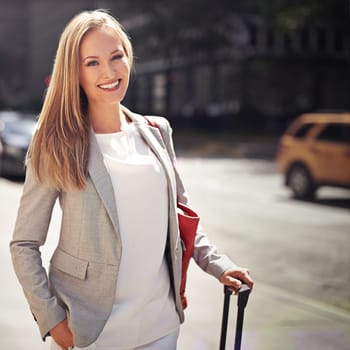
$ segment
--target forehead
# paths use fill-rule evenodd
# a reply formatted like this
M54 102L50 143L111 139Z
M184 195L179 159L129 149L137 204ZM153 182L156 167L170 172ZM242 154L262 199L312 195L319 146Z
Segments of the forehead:
M110 52L119 49L123 49L122 41L118 35L111 29L102 27L100 28L96 28L89 31L85 34L80 44L80 52L81 56L89 55L92 54L97 55L98 52L102 53L106 51Z

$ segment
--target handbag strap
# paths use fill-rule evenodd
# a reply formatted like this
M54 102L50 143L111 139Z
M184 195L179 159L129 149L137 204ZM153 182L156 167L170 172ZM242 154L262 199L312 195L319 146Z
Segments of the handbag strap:
M146 120L149 125L153 127L155 127L159 129L159 125L154 121L152 120L147 116L143 116Z
M169 150L166 142L165 141L161 127L159 126L157 122L151 119L147 116L143 116L147 122L149 126L151 126L158 129L161 137L165 146L166 146L167 150L167 152L169 155L170 156Z

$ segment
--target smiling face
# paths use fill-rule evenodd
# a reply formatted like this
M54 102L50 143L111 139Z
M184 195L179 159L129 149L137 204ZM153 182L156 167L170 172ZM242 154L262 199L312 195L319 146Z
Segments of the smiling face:
M84 37L80 46L80 55L79 82L86 95L89 106L96 104L119 104L123 99L128 89L130 70L129 61L120 39L112 30L102 27L89 31Z

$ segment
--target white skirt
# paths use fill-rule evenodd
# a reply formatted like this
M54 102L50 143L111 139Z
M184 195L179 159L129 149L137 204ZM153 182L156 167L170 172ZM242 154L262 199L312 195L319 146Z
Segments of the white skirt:
M117 349L113 347L103 348L99 347L94 343L87 347L83 348L74 347L74 350L165 350L163 349L172 350L176 350L179 333L179 328L177 330L148 344L145 344L135 348L129 348ZM50 350L62 350L55 342L52 338Z

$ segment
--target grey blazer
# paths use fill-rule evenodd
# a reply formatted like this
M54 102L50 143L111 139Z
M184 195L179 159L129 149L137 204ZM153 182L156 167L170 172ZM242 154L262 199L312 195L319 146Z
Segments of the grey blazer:
M92 131L88 175L87 189L80 191L59 191L38 183L32 173L30 163L28 166L13 237L10 246L14 268L44 340L55 325L67 318L74 337L74 344L79 347L86 347L95 341L101 332L111 312L115 295L122 249L116 206L111 180L104 164L94 133ZM166 252L177 311L181 322L185 319L179 293L181 274L181 263L182 251L177 222L176 207L177 200L188 204L188 200L183 184L175 166L175 155L172 142L170 124L163 118L155 116L159 129L149 125L142 116L136 114L123 107L127 114L135 124L145 141L156 155L164 169L168 184L169 213L168 218L168 235ZM227 269L235 265L226 256L218 254L200 228L196 237L196 244L193 258L201 268L217 278ZM42 265L39 248L45 243L53 207L58 197L62 212L62 219L58 245L51 259L48 275Z

